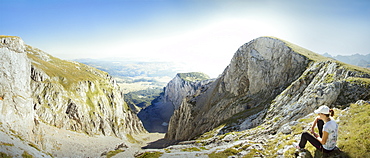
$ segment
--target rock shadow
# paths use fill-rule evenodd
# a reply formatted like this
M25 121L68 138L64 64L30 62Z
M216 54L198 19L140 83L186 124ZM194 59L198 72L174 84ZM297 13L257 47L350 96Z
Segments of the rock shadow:
M346 153L337 148L335 149L333 149L335 150L329 153L324 153L319 150L316 150L314 154L313 158L349 158L349 155Z
M142 147L142 149L162 149L167 147L178 143L178 141L170 140L163 138L158 140L157 140L153 142L151 142L146 146Z

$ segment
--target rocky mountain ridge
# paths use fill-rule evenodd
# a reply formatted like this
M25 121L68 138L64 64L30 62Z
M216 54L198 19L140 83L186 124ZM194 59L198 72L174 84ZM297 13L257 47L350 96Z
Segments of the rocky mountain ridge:
M322 55L328 57L333 58L339 61L353 65L355 65L363 67L370 68L370 54L363 55L363 54L344 55L337 55L333 56L327 53L325 53Z
M296 156L305 157L303 152L297 153L290 143L298 140L300 135L308 126L315 116L310 113L319 106L325 104L335 109L337 116L335 120L344 125L340 120L347 115L354 115L363 108L369 108L370 91L370 70L353 66L329 59L283 40L270 37L261 37L245 44L238 49L225 71L216 80L194 81L186 74L177 74L156 103L166 103L175 109L169 123L169 128L165 139L158 140L157 143L167 146L163 141L183 141L163 149L146 149L147 153L143 153L138 144L143 140L147 140L152 136L147 135L141 139L135 139L132 134L145 132L140 122L123 101L123 96L114 80L106 73L76 62L68 62L53 57L35 48L25 45L19 37L7 36L0 36L0 57L1 62L0 79L0 155L5 156L9 155L17 157L32 155L36 157L69 157L78 155L82 157L107 157L113 152L119 157L131 157L148 154L163 154L162 157L271 157L291 157ZM346 107L355 102L357 110L351 113ZM343 130L341 136L348 132ZM366 111L361 115L368 116ZM84 144L79 143L80 140L84 140Z
M196 95L207 89L207 86L215 80L209 78L206 74L197 72L192 72L190 73L178 73L167 85L164 89L160 96L155 99L150 106L146 108L138 113L139 118L141 119L146 129L150 132L163 132L163 133L167 132L167 129L170 118L175 110L177 110L185 97L190 96Z
M173 140L187 140L192 139L223 124L227 125L221 131L227 132L244 130L263 125L266 129L260 132L270 133L276 133L281 130L283 125L289 122L305 116L313 111L317 107L324 104L331 107L348 106L349 103L353 103L362 99L366 100L370 98L369 86L368 82L370 77L368 69L348 65L322 56L290 43L276 38L266 37L261 37L245 44L239 48L232 59L230 64L215 82L209 85L209 88L201 94L185 100L181 104L180 108L176 110L171 118L168 131L165 138Z
M79 63L66 61L53 57L46 53L38 49L25 44L21 38L12 36L0 36L1 74L1 79L0 90L1 94L0 123L4 129L10 128L11 134L23 139L30 142L36 148L52 153L59 148L58 141L50 141L55 139L45 130L49 127L83 133L92 136L96 135L111 136L117 137L121 139L126 139L133 134L145 133L146 131L138 118L129 108L124 101L123 94L116 82L107 73Z

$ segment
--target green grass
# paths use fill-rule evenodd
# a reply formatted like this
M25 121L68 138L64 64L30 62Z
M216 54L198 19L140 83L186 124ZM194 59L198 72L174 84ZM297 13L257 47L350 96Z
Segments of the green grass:
M274 37L269 37L267 38L271 38L279 40L283 42L290 48L295 52L307 57L308 58L313 61L322 61L333 60L333 59L325 57L325 56L320 55L305 48L299 46L290 42Z
M164 153L160 152L147 152L143 153L143 154L136 157L137 158L158 158Z
M238 154L241 151L232 148L228 148L228 149L223 150L225 151L217 152L213 152L209 154L208 155L209 158L226 158L230 156Z
M14 144L2 142L0 142L0 146L14 146Z
M368 85L370 85L370 79L368 78L362 78L354 77L350 77L345 80L346 81L353 84Z
M198 151L202 151L200 149L196 147L191 147L193 148L189 148L181 149L181 151L189 152Z
M46 54L50 60L51 61L45 61L38 57L40 55L39 50L30 46L26 45L27 56L33 61L33 65L42 70L49 76L51 77L55 77L59 79L58 82L64 86L67 90L73 90L69 88L73 85L81 81L86 81L88 80L93 81L101 79L103 77L108 75L107 73L91 67L87 66L83 64L78 64L74 62L70 62L65 60L62 60ZM93 73L93 71L95 72L99 72L99 74Z
M0 38L21 38L17 36L12 36L4 35L0 35Z
M138 141L130 134L126 134L126 136L129 142L132 143L139 143L139 141Z
M32 144L34 143L29 143L29 147L30 146L36 149L36 150L41 151L37 146L38 145Z
M126 151L124 150L118 149L120 150L109 151L106 156L106 158L110 158L118 154L119 153Z
M253 158L258 157L260 157L255 155L259 152L262 152L255 149L251 149L249 153L243 156L243 158Z
M178 73L178 76L182 79L186 81L192 82L206 80L211 78L207 75L203 73L199 72L191 72L189 73Z
M219 126L210 131L207 132L203 134L195 140L198 140L196 141L206 140L215 136L218 134L219 130L225 127L225 124L223 124Z
M334 82L334 76L333 78L334 74L327 74L325 77L324 83L330 83Z
M28 153L25 151L24 151L22 155L23 158L33 158L33 156Z
M12 158L12 156L5 154L7 153L0 152L0 157L3 158Z
M370 104L366 104L362 105L355 104L351 104L348 114L340 119L342 120L339 124L339 129L338 146L342 151L346 153L351 157L370 157Z

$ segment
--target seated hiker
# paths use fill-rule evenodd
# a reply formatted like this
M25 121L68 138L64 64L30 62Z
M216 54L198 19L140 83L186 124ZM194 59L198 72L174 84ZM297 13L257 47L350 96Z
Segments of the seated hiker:
M315 147L319 150L323 152L328 153L334 150L336 146L337 139L338 133L338 124L331 118L329 117L334 115L334 111L325 105L318 108L318 109L314 111L318 116L315 120L311 128L311 134L307 132L302 133L300 142L298 143L293 143L293 146L298 149L303 149L308 141ZM319 136L318 134L314 132L314 128L317 124L319 131Z

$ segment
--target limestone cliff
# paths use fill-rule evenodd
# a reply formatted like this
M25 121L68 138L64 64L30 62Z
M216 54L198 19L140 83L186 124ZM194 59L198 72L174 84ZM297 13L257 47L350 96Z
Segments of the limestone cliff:
M122 137L129 133L136 133L145 131L140 121L135 114L131 112L129 108L124 101L122 92L116 82L107 73L85 65L80 63L61 60L51 56L40 50L27 46L26 51L32 62L31 71L31 87L32 91L33 105L39 120L56 127L86 133L90 135L100 134L107 135L113 135L118 137Z
M6 36L0 36L0 57L1 62L0 77L0 125L7 128L9 127L21 137L36 144L43 149L50 146L45 138L44 128L39 127L40 124L78 132L90 135L100 135L113 136L121 138L125 138L127 134L141 133L146 132L141 122L138 118L129 108L124 101L123 94L116 82L106 73L83 64L58 59L40 50L24 44L22 40L18 37Z
M0 125L9 126L21 136L27 139L30 139L30 136L28 135L34 127L33 119L35 113L32 106L32 101L31 97L32 93L30 86L31 66L30 61L24 51L25 47L22 39L18 37L10 36L0 36L0 105Z
M324 57L285 41L279 39L268 37L261 37L245 44L239 48L233 57L230 64L215 82L211 83L208 89L201 94L183 101L179 109L175 111L171 118L168 131L165 138L176 140L186 140L191 139L222 124L226 124L225 131L230 130L245 130L262 124L266 125L265 132L275 133L283 124L311 113L313 109L323 104L331 106L339 104L343 105L362 99L369 99L370 95L369 90L369 85L363 82L369 80L369 75L368 70L360 70L360 68L350 66Z
M146 129L150 132L167 132L167 129L170 118L175 110L178 109L181 103L185 97L189 96L193 96L198 94L206 89L209 84L214 81L205 74L197 72L192 72L190 73L178 73L167 85L164 89L163 93L159 97L154 100L150 106L142 110L137 114L142 121Z

